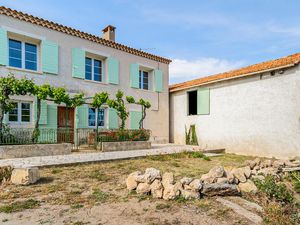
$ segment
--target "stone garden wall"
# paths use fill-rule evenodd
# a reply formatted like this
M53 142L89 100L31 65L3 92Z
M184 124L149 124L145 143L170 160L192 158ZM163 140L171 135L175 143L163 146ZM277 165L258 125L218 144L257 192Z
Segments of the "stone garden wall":
M175 199L181 196L185 199L198 199L202 196L208 196L208 197L217 195L221 196L232 195L238 195L251 192L256 194L257 188L252 180L254 179L264 180L266 176L270 175L280 179L281 175L286 171L300 170L300 160L288 161L290 160L278 160L274 161L270 160L261 161L258 157L257 159L245 162L245 167L226 169L222 166L217 166L211 169L208 173L203 175L199 178L194 178L184 177L178 181L175 181L173 173L167 172L163 174L158 170L154 168L147 168L144 173L137 171L130 174L126 180L127 189L130 191L134 190L139 194L150 194L155 198L162 198L166 200L170 200Z

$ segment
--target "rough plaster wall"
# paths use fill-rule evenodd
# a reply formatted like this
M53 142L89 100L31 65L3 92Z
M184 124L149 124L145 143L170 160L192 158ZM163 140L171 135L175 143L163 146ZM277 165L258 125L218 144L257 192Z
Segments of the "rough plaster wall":
M152 130L152 138L158 142L169 142L169 112L168 103L169 99L168 88L169 72L167 64L161 63L145 58L134 55L79 38L51 30L35 25L4 16L0 14L0 26L12 28L17 31L40 37L59 44L59 75L44 75L37 73L25 72L0 66L0 74L4 75L11 71L17 77L21 77L26 76L35 80L37 84L49 83L56 86L63 86L75 93L83 91L88 96L93 96L96 92L107 91L112 97L119 88L127 95L131 95L138 99L143 98L151 102L152 106L147 112L144 128ZM117 58L120 62L119 85L115 85L95 82L72 78L71 48L82 48L97 53ZM150 68L162 70L164 75L164 93L159 93L148 90L143 90L135 89L130 87L130 64L137 63ZM131 110L136 110L137 106L131 105L127 107ZM129 125L129 119L126 124ZM104 74L106 74L106 67ZM99 35L101 35L99 29Z
M207 86L211 89L210 94L210 115L187 116L187 96L186 91L171 93L170 102L170 139L176 143L184 143L185 139L185 126L189 127L190 124L196 124L196 128L199 142L202 148L210 149L213 148L226 148L227 152L249 155L254 155L283 158L300 156L300 76L299 67L285 71L283 75L277 74L273 77L265 73L261 80L259 76L231 81L229 81Z

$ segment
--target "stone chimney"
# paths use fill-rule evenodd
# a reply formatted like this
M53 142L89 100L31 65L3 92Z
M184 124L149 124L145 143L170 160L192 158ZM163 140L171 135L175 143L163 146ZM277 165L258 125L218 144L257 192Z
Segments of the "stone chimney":
M102 38L107 40L115 42L115 29L117 28L111 25L109 25L102 30L103 34Z

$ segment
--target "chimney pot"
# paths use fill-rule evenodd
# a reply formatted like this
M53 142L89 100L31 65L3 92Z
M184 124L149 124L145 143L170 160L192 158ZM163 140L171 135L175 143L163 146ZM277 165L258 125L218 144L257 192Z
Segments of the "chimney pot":
M103 34L102 38L106 40L107 40L115 42L115 33L116 27L112 26L113 25L109 25L102 30Z

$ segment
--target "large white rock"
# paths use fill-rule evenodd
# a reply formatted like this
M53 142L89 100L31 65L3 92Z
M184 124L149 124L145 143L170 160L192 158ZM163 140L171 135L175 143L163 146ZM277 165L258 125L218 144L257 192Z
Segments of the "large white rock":
M156 179L161 179L161 175L160 170L153 168L148 168L145 170L144 177L144 182L148 182L146 183L150 184Z
M232 172L234 176L238 181L243 183L247 181L247 179L244 173L244 169L242 168L235 168L237 169L233 169Z
M162 198L163 194L163 187L161 181L157 179L155 179L150 186L151 192L153 198Z
M137 177L141 176L143 174L139 171L137 171L132 173L127 177L126 182L127 189L131 191L131 190L135 190L137 187L138 186Z
M181 191L181 196L182 194L183 198L188 200L191 199L199 199L200 197L200 193L199 191L187 190L185 190L185 189Z
M173 200L180 196L181 191L183 190L182 187L181 183L179 182L175 184L174 185L170 184L165 187L163 193L163 199L168 200Z
M146 183L139 183L136 189L136 192L139 194L149 194L151 190L150 184Z
M29 168L17 168L13 169L11 177L11 181L13 184L20 185L27 185L36 183L40 178L40 176L39 171L37 167L31 167Z
M163 174L162 179L162 183L164 188L165 188L170 185L173 185L175 183L174 178L174 177L173 173L169 172L167 172Z
M246 181L248 182L243 183L239 183L238 187L241 192L244 193L257 193L258 190L256 186L253 182L254 181L248 180Z
M224 176L225 171L223 167L224 166L216 166L214 167L210 170L208 174L210 175L210 177L216 178L220 178Z
M202 182L198 179L194 179L188 186L192 189L191 190L198 192L201 190L202 186Z

